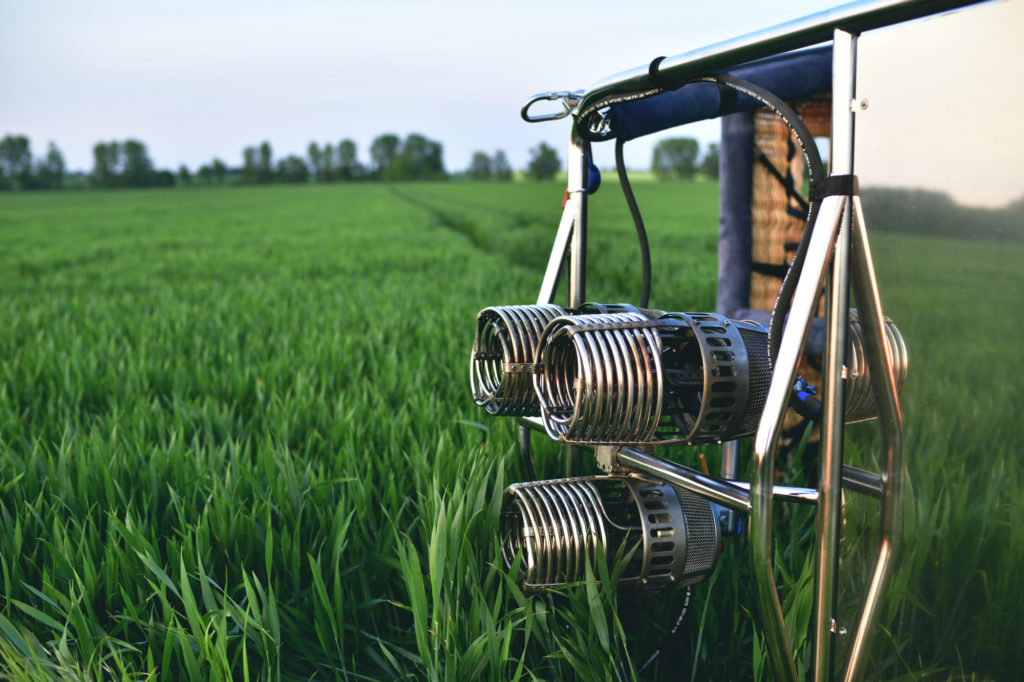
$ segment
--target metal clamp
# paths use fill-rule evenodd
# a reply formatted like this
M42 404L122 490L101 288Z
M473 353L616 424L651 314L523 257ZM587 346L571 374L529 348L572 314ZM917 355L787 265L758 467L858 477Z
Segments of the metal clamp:
M532 96L523 106L521 110L521 117L528 122L538 122L556 120L566 117L573 111L582 98L585 90L560 91L541 93ZM562 111L546 114L530 114L529 110L535 103L543 101L559 101L563 107Z

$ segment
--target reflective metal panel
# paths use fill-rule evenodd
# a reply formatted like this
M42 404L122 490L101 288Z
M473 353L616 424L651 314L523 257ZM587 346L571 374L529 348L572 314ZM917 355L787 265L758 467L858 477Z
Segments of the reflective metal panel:
M868 670L900 660L911 669L934 667L1009 679L1016 676L1024 637L1024 606L1017 577L1024 560L1024 508L1020 487L1024 482L1024 420L1020 415L1024 386L1024 304L1024 172L1024 136L1018 124L1024 109L1024 90L1019 89L1024 1L983 4L943 16L864 33L858 45L855 164L885 313L899 326L908 347L910 372L900 400L904 418L906 474L902 545ZM877 507L851 499L847 502L843 565L838 630L857 616L851 612L867 577L855 573L877 527ZM847 463L877 470L878 427L859 426L848 429Z

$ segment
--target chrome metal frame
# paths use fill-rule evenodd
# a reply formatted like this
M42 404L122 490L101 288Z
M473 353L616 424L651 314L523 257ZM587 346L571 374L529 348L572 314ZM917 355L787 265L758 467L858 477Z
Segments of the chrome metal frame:
M813 612L813 679L819 682L832 678L832 646L835 618L837 558L842 507L841 488L845 402L842 374L844 368L849 314L849 245L851 205L847 202L842 214L828 287L825 366L823 373L823 404L829 408L823 411L821 457L819 467L819 508L816 521L815 573ZM855 97L856 37L843 31L836 31L833 43L833 102L853 103ZM854 114L851 107L834 106L832 115L831 174L853 175Z
M830 41L835 30L843 30L853 34L943 12L979 2L979 0L863 0L852 2L792 21L695 50L666 58L657 65L655 76L659 84L682 83L693 78L725 70L743 63ZM645 91L652 88L650 65L645 65L602 79L589 88L579 101L576 110L584 109L610 96Z
M873 368L886 368L871 379L879 410L887 470L880 476L882 532L873 572L864 600L844 679L853 680L860 677L870 635L875 627L883 587L890 573L898 536L903 461L902 422L888 348L884 342L883 317L859 196L826 196L813 230L808 254L785 328L769 394L755 440L755 468L752 474L750 528L751 565L762 625L777 678L796 680L798 675L782 613L772 567L772 511L775 449L786 404L823 280L828 276L828 310L821 450L816 534L813 636L813 679L832 679L834 637L836 632L835 607L843 469L844 393L841 389L849 314L849 286L852 281L866 331L866 351ZM833 39L833 98L831 175L853 175L856 61L857 36L837 29Z
M565 204L537 300L538 304L553 303L568 249L569 259L568 308L579 308L585 301L586 276L587 212L587 185L591 147L577 134L574 121L573 130L568 151L567 186ZM577 473L582 450L577 446L567 445L564 467L565 476L570 477ZM517 430L524 462L531 468L529 426L521 423ZM525 118L527 108L540 97L547 98L539 95L531 99L523 108Z
M749 514L750 556L759 619L777 679L800 679L782 612L772 562L772 513L775 500L817 504L812 667L814 681L833 679L833 647L839 628L835 620L836 581L843 489L879 499L881 533L873 570L863 601L844 677L846 681L860 678L870 637L877 621L879 603L898 548L903 461L902 419L884 329L884 320L859 196L828 196L823 200L811 234L807 255L785 326L769 392L756 435L749 484L735 480L737 447L726 443L722 478L713 477L633 447L599 447L597 455L603 469L647 474L706 497L732 512ZM970 0L873 0L852 3L796 21L661 61L656 72L658 84L679 83L742 63L831 40L833 45L832 175L853 175L857 35L861 32L975 3ZM827 284L827 320L820 471L817 490L774 485L776 448L795 375L823 284ZM577 132L575 116L583 109L620 94L652 91L649 67L640 67L599 82L576 100L568 173L568 197L537 303L552 303L567 250L569 258L569 307L577 307L585 301L588 145ZM879 409L885 469L880 475L843 465L844 399L842 385L852 285L860 313L868 366L887 370L871 372L871 384ZM520 418L520 444L528 451L530 429L544 430L538 419ZM579 451L571 449L567 469Z
M892 570L894 557L899 544L903 467L903 425L888 346L885 342L882 311L868 239L859 197L852 197L852 206L854 217L851 254L855 266L854 293L859 303L863 321L870 337L865 339L869 362L875 367L883 367L887 369L871 379L879 407L885 469L882 473L882 491L880 523L881 536L877 550L874 570L862 606L862 610L845 677L847 681L858 679L861 673L864 654L877 619L881 592Z

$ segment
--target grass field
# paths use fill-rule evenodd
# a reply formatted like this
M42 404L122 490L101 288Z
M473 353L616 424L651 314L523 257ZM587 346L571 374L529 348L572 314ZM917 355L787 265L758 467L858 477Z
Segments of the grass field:
M5 195L0 203L0 679L629 679L680 612L681 593L641 600L595 584L530 599L500 569L495 526L503 488L521 477L511 423L485 418L469 397L467 370L475 313L484 306L534 301L560 209L562 186L520 183L324 186ZM1024 637L1015 577L1024 560L1021 484L1020 380L1006 381L1006 366L1019 366L1021 244L973 246L886 234L874 240L887 309L911 344L911 380L905 392L909 477L905 524L908 539L872 658L873 676L1014 678ZM730 539L711 582L697 587L685 626L644 678L722 680L754 678L763 664L752 616L745 538ZM713 183L637 185L655 256L652 306L676 310L712 310L716 267L717 188ZM589 299L634 300L640 288L635 241L621 197L611 185L593 197ZM778 508L777 566L789 620L803 619L809 599L810 508ZM851 505L847 532L850 600L873 523L869 507ZM1005 331L964 342L954 334L970 309L970 327L984 327L976 291L995 279L1000 295L984 300ZM953 254L963 283L936 315L935 292L948 289L949 279L917 285L931 264ZM559 449L535 436L542 478L560 474ZM871 460L873 432L851 435L850 457ZM684 449L675 455L691 464L696 454ZM714 468L718 451L703 449Z

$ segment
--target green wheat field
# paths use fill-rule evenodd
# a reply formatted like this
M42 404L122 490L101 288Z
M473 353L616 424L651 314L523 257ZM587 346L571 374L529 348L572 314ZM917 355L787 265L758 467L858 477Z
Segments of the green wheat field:
M501 565L497 522L503 488L523 477L511 422L489 418L473 404L467 382L475 314L488 305L534 302L559 216L563 187L555 184L438 183L21 194L0 197L0 679L361 680L632 680L655 649L663 650L640 679L732 680L769 678L770 669L755 621L745 537L727 538L715 575L697 587L679 634L664 638L682 609L682 592L645 598L618 592L605 579L536 596L524 595ZM911 373L901 399L907 420L903 550L883 606L868 667L870 679L1018 679L1024 646L1024 495L1022 403L1024 241L1003 243L878 233L872 236L884 305L908 341ZM695 311L714 309L718 186L698 183L641 183L636 189L654 251L652 308ZM592 198L588 299L634 301L640 290L638 250L621 194L611 183ZM813 509L780 504L776 506L776 572L797 656L808 664ZM839 614L852 632L877 522L877 507L848 494ZM877 467L877 427L851 427L846 452L851 463ZM799 448L781 464L783 482L813 486L814 462ZM561 476L561 450L535 434L540 477ZM718 449L674 449L669 456L693 467L701 454L715 471ZM601 565L598 579L618 569Z

